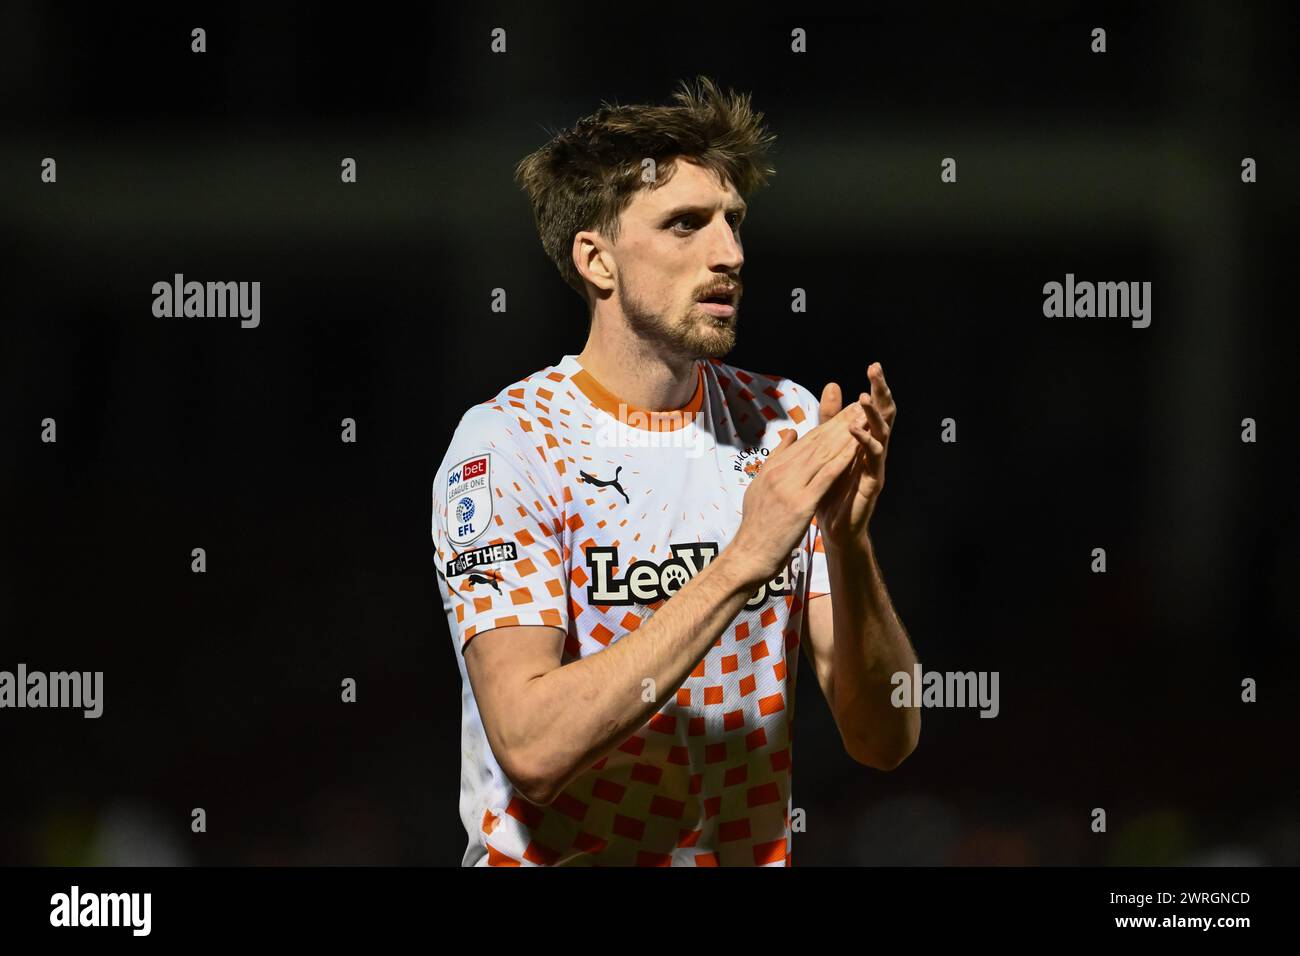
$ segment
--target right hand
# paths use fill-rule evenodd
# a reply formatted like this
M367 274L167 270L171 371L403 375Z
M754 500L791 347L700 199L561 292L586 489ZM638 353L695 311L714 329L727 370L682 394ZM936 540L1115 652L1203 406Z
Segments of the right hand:
M782 429L780 443L768 456L758 474L752 479L744 495L742 522L728 550L734 550L747 576L756 583L767 581L778 575L790 559L791 553L805 533L821 499L834 482L851 464L860 445L850 426L865 426L866 414L861 405L855 402L847 405L834 417L816 426L800 439L793 428Z

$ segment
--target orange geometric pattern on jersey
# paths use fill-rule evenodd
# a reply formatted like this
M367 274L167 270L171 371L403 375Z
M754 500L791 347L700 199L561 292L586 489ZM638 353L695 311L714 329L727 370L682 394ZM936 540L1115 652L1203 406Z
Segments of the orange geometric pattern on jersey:
M521 624L554 626L564 633L563 663L600 652L647 622L667 598L638 603L602 603L587 596L601 565L590 548L617 548L605 575L607 585L640 560L666 566L671 545L725 548L739 524L744 488L785 427L804 433L816 424L818 404L809 391L788 380L744 372L715 359L701 362L696 392L675 423L650 425L696 442L690 448L625 444L615 398L567 355L561 362L513 384L465 414L435 479L433 533L439 569L468 550L512 542L517 556L467 575L438 578L454 644L459 651L485 630ZM571 783L547 806L534 805L513 789L487 744L462 657L462 818L469 838L466 865L789 865L791 732L803 610L809 597L829 590L823 547L814 521L776 585L781 591L741 610L657 713ZM470 544L453 549L447 539L448 504L440 486L450 467L482 453L491 455L492 514L488 530Z

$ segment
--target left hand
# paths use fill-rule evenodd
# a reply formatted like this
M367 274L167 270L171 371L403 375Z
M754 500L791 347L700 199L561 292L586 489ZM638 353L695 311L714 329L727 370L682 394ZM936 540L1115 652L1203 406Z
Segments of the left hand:
M867 427L856 425L850 427L860 446L851 465L831 487L818 504L816 516L825 547L834 550L857 544L866 546L868 524L884 482L889 439L896 413L896 407L879 363L873 363L868 369L871 391L860 393L858 400L867 414ZM839 384L830 381L823 390L820 405L821 421L827 421L841 411L843 403Z

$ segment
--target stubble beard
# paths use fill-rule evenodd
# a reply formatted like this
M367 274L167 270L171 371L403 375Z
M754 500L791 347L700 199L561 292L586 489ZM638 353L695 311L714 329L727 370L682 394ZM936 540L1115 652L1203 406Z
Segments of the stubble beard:
M674 322L646 308L633 289L620 284L619 293L621 305L629 326L640 338L659 344L665 352L689 360L715 358L721 358L734 349L738 336L739 307L730 318L712 316L695 302L684 317Z

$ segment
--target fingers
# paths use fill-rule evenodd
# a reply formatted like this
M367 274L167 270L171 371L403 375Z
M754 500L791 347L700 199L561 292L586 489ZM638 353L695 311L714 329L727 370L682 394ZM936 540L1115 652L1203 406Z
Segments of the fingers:
M789 429L782 430L782 443L769 456L769 465L776 463L771 460L783 449L793 447L792 453L781 455L782 468L789 470L793 479L801 486L807 486L815 477L824 465L846 449L851 451L857 448L857 441L850 430L852 424L867 428L866 412L857 402L853 402L830 419L822 422L796 440L785 441L785 434Z
M836 446L832 446L832 452L817 463L817 470L810 479L806 490L816 500L820 500L830 487L852 463L859 450L859 444L854 435L853 428L862 428L860 424L845 423L844 430L844 440ZM834 423L841 421L838 416Z
M853 426L851 430L860 447L864 449L873 461L885 455L885 447L868 428L861 426Z
M853 427L866 427L866 413L856 401L847 406L831 420L818 426L821 433L821 441L813 453L804 460L803 478L806 486L816 482L827 468L833 469L832 479L841 472L858 448L858 443L852 431Z
M862 469L867 466L867 456L859 446L848 466L831 482L829 487L821 497L818 505L819 513L823 508L827 514L833 515L856 494Z
M860 453L862 462L874 468L885 454L897 409L880 362L874 362L867 369L872 391L860 393L856 402L845 405L840 385L830 381L824 386L820 401L820 423L799 438L796 434L787 438L788 429L782 430L780 444L773 454L781 453L783 468L788 478L804 486L808 493L819 499L854 463Z
M779 431L780 440L776 447L771 451L768 457L769 462L774 459L781 453L787 450L796 443L798 437L796 429L792 428L784 428Z
M896 414L896 406L891 392L885 379L882 365L877 361L868 368L868 376L871 383L871 397L886 423L892 426L893 421Z
M882 446L887 445L890 429L884 418L873 397L861 392L859 402L864 408L871 434L875 436Z
M843 402L840 386L834 382L828 382L823 390L820 405L820 422L825 422L835 417L842 410Z

